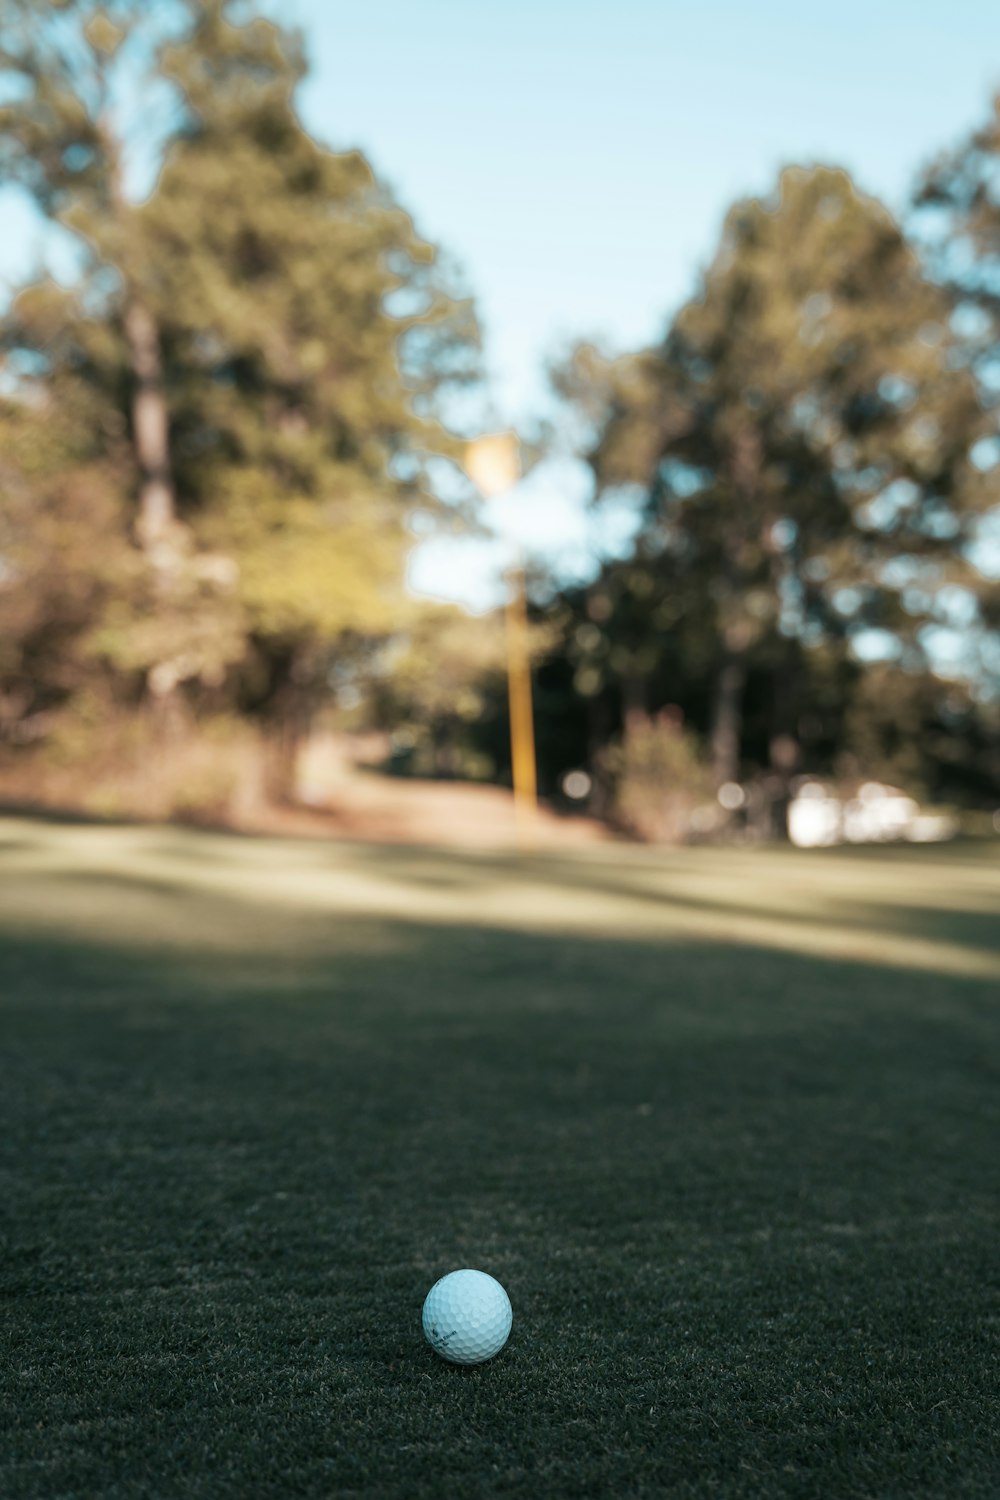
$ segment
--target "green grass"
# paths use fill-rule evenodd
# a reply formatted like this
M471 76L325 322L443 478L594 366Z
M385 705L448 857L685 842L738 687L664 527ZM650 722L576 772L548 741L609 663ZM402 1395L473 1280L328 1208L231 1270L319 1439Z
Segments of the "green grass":
M0 1035L3 1181L0 1496L217 1500L276 1497L607 1496L995 1497L999 1492L1000 864L995 847L833 854L604 851L529 859L250 840L166 830L71 827L9 820L0 826ZM516 1312L511 1343L496 1361L468 1372L441 1364L419 1336L421 1298L438 1274L465 1264L487 1268L507 1286Z

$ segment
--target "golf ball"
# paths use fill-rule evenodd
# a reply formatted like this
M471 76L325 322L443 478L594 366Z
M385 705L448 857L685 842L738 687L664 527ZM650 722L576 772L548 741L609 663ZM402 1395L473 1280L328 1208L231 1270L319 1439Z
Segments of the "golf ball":
M422 1323L424 1334L433 1349L443 1358L453 1363L464 1365L478 1364L495 1356L506 1344L512 1325L512 1307L506 1291L491 1275L475 1269L460 1269L445 1275L432 1286L423 1304Z

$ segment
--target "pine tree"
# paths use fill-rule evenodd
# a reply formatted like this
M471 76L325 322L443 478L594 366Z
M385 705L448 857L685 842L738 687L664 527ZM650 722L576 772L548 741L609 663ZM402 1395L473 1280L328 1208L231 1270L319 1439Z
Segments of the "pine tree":
M235 28L220 4L204 6L186 39L165 51L164 69L187 103L190 124L168 155L158 188L142 212L143 231L157 246L156 304L163 334L180 506L204 546L232 558L252 650L242 678L243 703L279 713L284 722L308 706L309 689L321 687L329 644L345 636L384 632L400 623L411 508L432 502L426 465L433 454L459 452L438 421L441 391L476 374L477 334L470 305L451 291L448 271L358 153L333 154L313 142L294 114L293 94L303 67L296 50L268 23Z
M582 383L599 428L591 459L600 489L639 485L647 497L637 560L655 572L681 575L709 612L715 650L711 745L717 781L739 778L745 688L755 657L773 639L844 643L863 629L886 628L919 654L921 625L933 616L933 592L965 570L954 539L963 529L964 421L975 400L969 382L951 370L947 304L940 291L924 277L917 256L885 208L859 194L841 171L785 171L774 199L739 203L728 216L720 249L705 275L699 295L679 312L662 346L603 369L583 350L560 377L569 394ZM779 760L794 732L777 694L772 738ZM928 562L937 570L925 602L903 597L913 576L926 576Z
M17 181L32 194L40 210L78 237L81 274L68 295L46 282L22 292L1 333L21 402L51 403L71 370L82 377L101 413L96 432L112 431L101 456L116 465L121 535L131 539L142 567L124 567L89 644L125 682L138 674L153 697L168 698L199 685L294 735L325 683L331 652L401 620L410 511L435 504L428 472L435 456L457 457L461 448L441 422L450 389L476 377L478 340L473 311L436 249L421 237L360 153L328 151L309 136L296 114L294 96L305 66L299 38L232 0L192 0L155 10L136 0L31 3L0 0L0 72L8 100L0 109L0 181ZM129 140L121 102L141 78L168 107L155 184L145 199L127 191ZM81 356L80 331L100 357Z
M955 150L942 154L924 174L915 196L915 218L922 248L934 277L946 290L953 306L953 326L957 333L955 359L974 375L979 405L968 412L963 434L973 460L965 476L966 506L981 519L974 532L975 552L984 566L968 580L979 604L979 630L966 629L971 644L979 651L979 681L993 694L1000 679L1000 591L996 558L1000 539L1000 438L998 432L1000 349L1000 201L996 182L1000 169L1000 94L996 95L985 122Z
M144 18L149 9L133 0L91 1L3 0L0 4L0 76L7 86L8 101L0 108L0 181L20 183L32 196L42 212L75 234L85 249L84 269L113 271L117 285L113 301L122 332L129 379L128 402L137 479L136 534L151 552L166 543L175 516L168 443L168 415L164 399L158 330L149 302L147 280L149 256L124 187L126 145L116 118L122 72L131 64L131 51L146 45Z

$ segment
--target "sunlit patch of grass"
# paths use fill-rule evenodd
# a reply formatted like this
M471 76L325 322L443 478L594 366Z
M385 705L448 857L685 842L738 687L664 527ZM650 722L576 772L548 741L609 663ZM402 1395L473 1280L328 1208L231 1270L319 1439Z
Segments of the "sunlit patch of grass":
M334 925L362 916L436 924L488 923L514 931L585 932L661 940L698 938L950 973L1000 977L1000 857L975 845L963 855L952 849L872 850L809 854L794 851L593 849L566 856L517 856L248 839L171 829L74 827L9 820L0 827L0 867L8 874L0 914L43 928L51 922L94 931L111 941L142 935L190 944L243 942L244 914L213 909L205 901L252 907L257 938L283 941L289 920L325 917ZM63 895L53 904L43 892L60 881Z

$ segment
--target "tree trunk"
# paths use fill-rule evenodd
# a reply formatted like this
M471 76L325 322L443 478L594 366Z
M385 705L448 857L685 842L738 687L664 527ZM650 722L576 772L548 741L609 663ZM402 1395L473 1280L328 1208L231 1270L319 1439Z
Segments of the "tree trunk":
M296 723L290 720L269 726L265 734L265 791L270 802L276 806L292 805L296 800L297 774L299 751L305 737Z
M725 656L717 678L713 709L711 736L711 751L714 777L718 786L730 781L738 781L740 770L743 696L747 675L746 659L743 655L730 652Z
M646 688L645 676L633 669L625 673L622 682L622 711L623 727L626 737L630 731L639 730L648 720Z
M753 515L762 471L762 449L760 433L752 418L741 421L734 435L727 468L734 498L722 531L724 563L718 583L724 586L721 607L723 657L715 686L710 739L712 764L716 787L740 780L744 694L747 677L747 652L757 633L753 622L747 618L742 600L748 583L742 559L745 546L746 518Z
M291 644L271 658L271 687L263 718L267 750L267 792L276 805L295 803L297 799L299 754L313 727L317 664L308 645Z
M800 758L800 747L791 729L793 721L791 688L794 674L794 655L789 653L788 662L779 664L772 678L771 709L771 730L769 740L770 775L768 781L770 804L770 836L777 841L789 841L788 813L792 794L791 788L792 778Z
M611 802L608 777L604 764L604 755L611 732L608 702L603 692L586 698L587 734L587 767L592 777L592 790L590 808L594 816L603 817L609 812Z
M124 325L133 380L132 409L133 440L139 476L139 495L136 534L144 550L157 562L155 554L168 546L175 519L175 501L170 462L167 404L163 387L162 364L158 329L150 312L140 301L132 299L126 307Z

